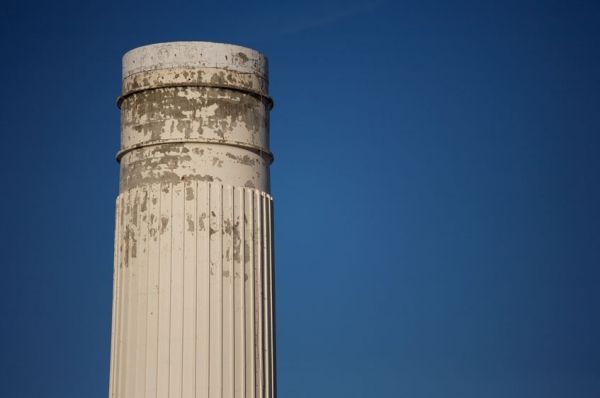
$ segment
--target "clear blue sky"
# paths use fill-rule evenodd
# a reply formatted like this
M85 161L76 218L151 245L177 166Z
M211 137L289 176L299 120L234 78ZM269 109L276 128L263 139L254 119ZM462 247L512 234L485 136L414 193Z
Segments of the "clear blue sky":
M276 104L272 114L272 185L276 203L278 381L280 398L319 397L497 398L514 397L600 398L600 3L591 1L422 1L184 2L69 1L33 2L7 0L0 9L1 78L0 213L1 270L0 287L0 397L106 398L108 385L114 202L118 187L118 168L114 158L119 142L119 114L114 102L120 90L120 56L130 48L161 41L200 40L236 43L263 51L270 58L271 92Z

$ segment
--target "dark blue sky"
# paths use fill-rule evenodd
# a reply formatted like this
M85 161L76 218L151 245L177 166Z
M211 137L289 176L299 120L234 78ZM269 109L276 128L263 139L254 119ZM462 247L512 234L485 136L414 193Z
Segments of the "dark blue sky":
M278 382L280 397L408 397L413 398L600 397L600 2L584 1L352 1L257 2L19 2L8 0L0 9L1 95L0 239L1 243L0 321L0 397L107 397L111 315L114 203L118 187L118 168L114 158L119 142L119 114L114 101L119 93L121 54L134 47L161 41L200 40L236 43L260 50L270 58L272 111L272 184L276 207Z

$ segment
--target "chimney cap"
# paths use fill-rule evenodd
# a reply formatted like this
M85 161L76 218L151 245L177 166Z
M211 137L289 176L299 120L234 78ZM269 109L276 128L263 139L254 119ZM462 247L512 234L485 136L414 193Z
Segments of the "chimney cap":
M243 73L254 74L268 81L268 66L266 56L256 50L232 44L195 41L178 41L152 44L134 48L123 55L122 79L137 73L147 71L182 67L197 68L219 68Z

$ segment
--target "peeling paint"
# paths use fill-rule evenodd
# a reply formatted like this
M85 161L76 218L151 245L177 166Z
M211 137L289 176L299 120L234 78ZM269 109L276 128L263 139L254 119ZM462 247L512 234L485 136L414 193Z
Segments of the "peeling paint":
M161 217L160 233L163 234L165 231L167 227L169 222L169 218L165 217Z
M244 149L231 149L221 145L205 144L164 143L166 144L144 147L128 153L121 159L121 187L122 191L157 183L161 183L166 186L182 180L193 181L219 182L237 186L244 186L264 190L268 190L268 164L261 156L251 152L244 154ZM199 146L205 147L200 151ZM165 192L169 191L167 186Z
M207 215L206 213L202 213L199 218L198 220L199 224L199 229L200 231L204 231L205 230L205 226L204 221L207 217Z
M193 233L195 230L195 228L194 221L190 215L188 215L187 219L188 231Z
M191 187L187 187L186 190L186 200L190 201L193 200L194 200L194 189Z
M234 224L233 229L233 258L235 262L241 262L240 251L241 253L241 241L240 230L239 221L238 221Z

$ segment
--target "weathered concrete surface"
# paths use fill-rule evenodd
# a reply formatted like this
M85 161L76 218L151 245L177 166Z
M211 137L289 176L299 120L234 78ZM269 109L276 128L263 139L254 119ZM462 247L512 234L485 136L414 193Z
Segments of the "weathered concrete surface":
M141 47L128 52L123 59L123 93L119 100L121 111L121 148L117 156L121 164L121 191L145 184L178 179L213 181L239 186L253 187L265 192L269 191L268 167L273 158L269 150L269 111L272 104L267 91L267 63L265 57L253 50L237 46L208 43L178 42Z
M269 111L273 104L268 95L267 61L263 55L253 50L233 45L198 42L178 42L144 46L128 52L123 59L123 91L117 103L121 109L121 147L117 155L121 167L120 192L117 203L110 396L119 398L156 397L275 397L272 268L272 202L269 192L269 166L273 160L269 148Z

